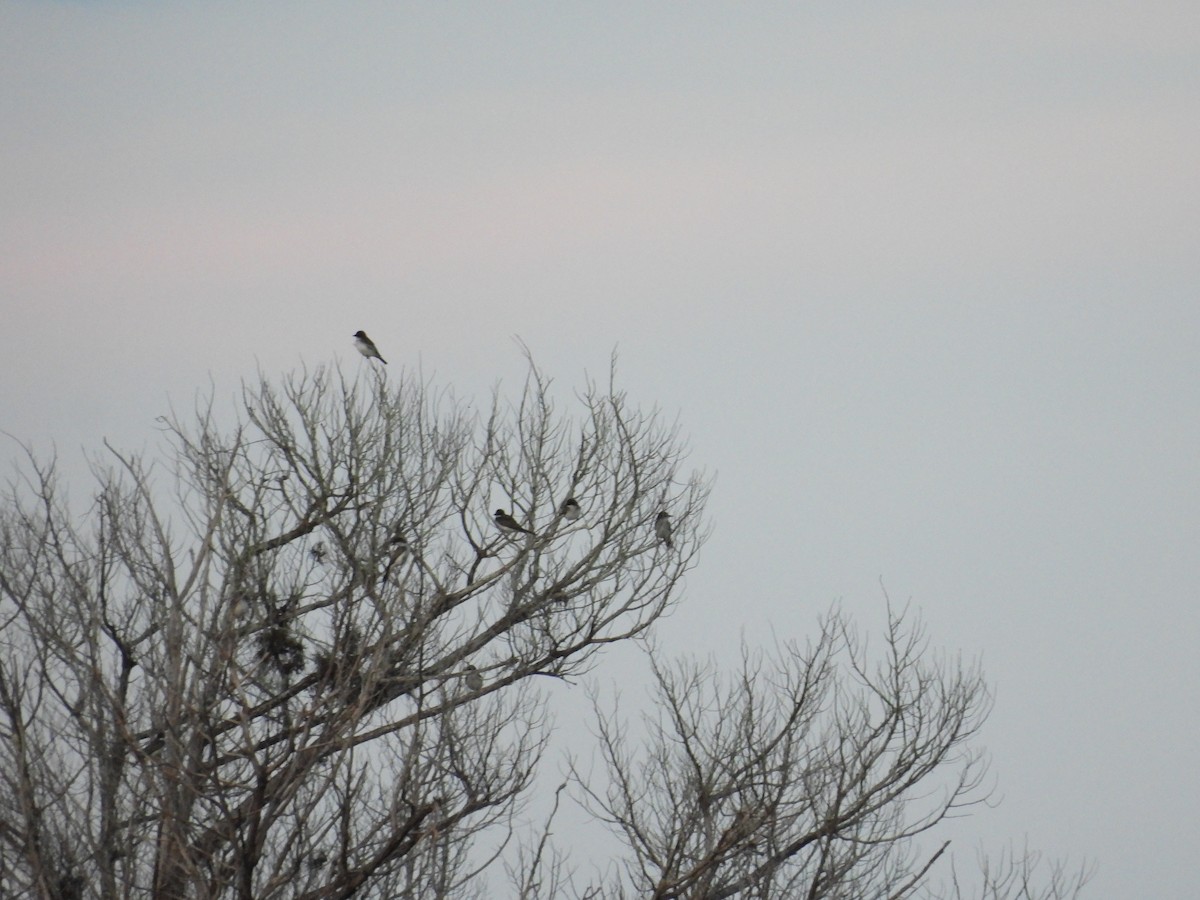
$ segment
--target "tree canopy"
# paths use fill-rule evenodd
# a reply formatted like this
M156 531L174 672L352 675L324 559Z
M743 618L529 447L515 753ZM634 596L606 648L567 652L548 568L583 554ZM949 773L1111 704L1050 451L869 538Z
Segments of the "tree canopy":
M536 787L555 735L544 701L549 678L575 689L608 645L643 636L676 601L705 539L708 478L689 469L677 427L631 403L614 379L587 383L560 412L548 379L531 363L525 385L509 400L498 390L482 414L427 382L380 369L352 378L329 366L246 385L232 417L210 400L190 414L163 419L166 453L130 455L110 447L94 466L97 487L85 508L72 508L51 462L29 455L0 512L0 886L5 896L282 898L491 896L498 865L508 867L514 897L907 897L926 891L945 846L916 844L952 813L980 799L985 761L974 740L991 702L979 671L931 655L919 623L893 613L880 654L870 654L848 619L835 610L807 643L745 653L742 671L729 675L706 662L651 660L656 703L640 741L625 731L620 712L595 704L599 773L575 768L572 794L622 841L628 853L596 876L582 876L547 828L531 841L516 833L516 817ZM1086 878L1054 866L1035 889L1029 856L993 865L989 897L1071 897Z

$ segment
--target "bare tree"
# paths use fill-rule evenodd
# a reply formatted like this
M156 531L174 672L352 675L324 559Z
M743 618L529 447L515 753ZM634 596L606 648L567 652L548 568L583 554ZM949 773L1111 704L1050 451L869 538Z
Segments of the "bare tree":
M85 509L71 507L52 463L29 455L0 512L0 896L43 898L465 898L493 896L489 873L505 868L519 898L899 898L926 892L945 846L920 854L919 843L949 815L981 798L984 761L973 739L991 703L978 671L931 655L920 628L894 615L878 655L835 612L810 644L744 654L741 673L728 679L707 662L652 663L659 701L640 745L615 712L598 711L598 745L608 771L597 779L574 773L583 804L620 834L629 852L610 879L579 885L570 850L553 841L554 815L567 792L550 790L554 809L532 834L520 823L551 738L544 685L574 683L606 645L641 637L670 608L705 536L706 479L683 469L684 448L674 427L632 406L612 382L587 384L562 414L547 379L534 365L513 402L497 393L483 415L427 384L374 370L356 380L328 367L244 388L234 416L219 416L213 403L162 420L167 450L161 462L109 448L93 467L98 488ZM1028 853L985 868L985 900L1067 897L1087 878L1052 866L1048 883ZM948 896L968 896L951 869Z
M931 887L928 896L942 900L1052 900L1078 897L1094 873L1094 866L1084 863L1072 868L1060 860L1046 860L1042 854L1027 847L1020 852L1010 847L994 858L980 853L973 869L960 879L957 868L953 868L946 883Z
M698 547L706 483L679 469L684 451L674 429L632 407L611 384L587 386L575 416L556 412L546 379L533 367L514 405L496 398L487 416L477 417L429 385L371 375L360 385L327 368L291 377L279 389L264 380L244 390L236 422L223 428L210 402L194 418L163 420L171 454L167 469L117 451L96 467L99 489L84 516L71 514L51 464L30 457L24 482L12 485L0 525L0 894L46 897L390 897L472 896L476 875L502 848L545 748L548 732L536 676L564 679L586 671L600 647L641 634L669 607ZM677 523L673 550L654 535L655 516L669 507ZM492 516L500 506L530 533L501 529ZM578 519L559 512L569 496L578 503Z
M817 638L805 646L787 644L771 655L744 649L741 672L726 678L711 663L685 660L666 667L651 657L655 695L638 741L618 709L605 709L594 699L599 746L605 765L600 777L573 771L587 806L620 836L630 855L597 892L605 897L692 898L902 898L929 894L929 875L950 842L940 842L922 856L917 841L954 813L985 799L986 760L972 740L990 709L990 697L978 670L931 654L922 627L903 613L890 614L881 653L872 654L845 616L836 610L825 618ZM983 898L1075 897L1089 873L1068 877L1056 867L1048 884L1031 876L1030 856L1005 857L998 867L984 864ZM971 893L955 881L955 896Z

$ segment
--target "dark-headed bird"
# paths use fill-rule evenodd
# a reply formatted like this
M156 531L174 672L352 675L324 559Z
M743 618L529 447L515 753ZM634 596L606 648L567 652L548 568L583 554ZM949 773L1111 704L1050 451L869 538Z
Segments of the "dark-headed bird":
M478 691L483 687L484 681L482 675L476 667L470 664L466 664L465 670L464 681L469 690L474 691Z
M375 345L365 332L360 330L353 335L355 348L367 359L375 358L379 359L384 365L388 363L381 355Z
M561 504L559 512L563 517L569 521L574 521L579 519L582 513L581 507L574 497L569 497Z
M510 515L501 508L494 512L494 520L497 526L503 531L511 533L521 533L531 535L534 533L523 527Z

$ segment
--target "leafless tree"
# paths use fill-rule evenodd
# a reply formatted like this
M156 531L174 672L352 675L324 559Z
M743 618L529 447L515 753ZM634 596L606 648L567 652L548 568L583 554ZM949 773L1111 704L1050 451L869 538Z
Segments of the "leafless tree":
M97 488L86 507L71 506L54 466L29 453L0 510L0 896L41 898L471 898L495 895L492 873L503 868L519 898L900 898L927 893L944 848L918 849L947 816L983 797L984 761L973 739L991 701L977 670L932 655L918 626L896 614L876 655L837 612L809 645L745 652L741 673L727 679L709 662L652 663L659 701L640 744L616 712L597 709L598 746L607 772L574 778L575 796L622 837L629 852L611 878L583 885L552 827L566 788L546 792L554 807L532 832L521 821L551 738L544 685L575 683L608 644L642 637L672 605L703 541L707 480L682 468L685 450L674 426L629 404L612 380L588 384L560 413L551 384L531 362L526 383L510 403L498 391L482 415L427 383L368 368L356 379L328 367L245 387L233 414L220 415L213 401L161 421L167 450L160 461L110 448L93 465ZM1053 866L1047 883L1030 854L986 866L984 900L1068 897L1087 878ZM950 869L948 896L970 896Z
M1040 852L1025 848L1020 853L1010 846L994 858L981 853L965 875L961 877L955 866L943 884L931 887L928 896L937 900L1038 900L1055 900L1078 897L1094 873L1094 866L1084 863L1071 868L1062 860L1046 860Z
M525 387L511 405L497 394L489 413L478 417L428 384L370 374L360 384L327 367L244 389L235 422L223 428L211 401L190 417L163 420L170 451L166 467L114 450L96 468L98 491L84 515L72 513L51 464L30 457L2 512L0 561L0 893L7 897L430 897L479 895L475 875L498 855L541 758L549 736L537 676L566 679L584 672L604 645L641 634L670 606L701 540L705 480L680 470L684 450L674 428L633 408L612 384L588 384L573 415L556 412L547 379L532 365ZM673 550L659 544L652 523L669 507L677 524ZM499 505L533 534L505 532L492 519ZM572 496L584 514L568 520L558 510Z
M787 644L770 655L745 649L740 674L727 678L710 662L686 660L665 667L651 657L655 695L638 737L618 709L606 709L594 699L599 746L605 765L601 776L573 772L588 808L618 834L630 855L596 892L604 897L645 897L660 900L733 898L904 898L934 894L929 875L948 847L946 840L921 856L919 842L948 817L986 798L986 759L972 740L990 709L990 696L978 670L932 654L920 624L904 613L890 613L881 651L874 654L842 613L834 610L808 645ZM1048 882L1033 875L1029 854L984 867L983 898L1073 898L1087 879L1087 870L1070 877L1057 867ZM954 896L968 896L977 879L954 883Z

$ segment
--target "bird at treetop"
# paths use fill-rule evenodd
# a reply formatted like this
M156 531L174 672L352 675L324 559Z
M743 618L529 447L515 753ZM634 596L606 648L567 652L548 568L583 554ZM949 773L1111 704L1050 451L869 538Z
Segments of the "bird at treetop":
M580 506L574 497L569 497L560 506L560 514L569 521L574 521L580 518L582 511Z
M494 514L494 520L498 527L503 531L521 533L532 535L534 532L521 526L515 519L501 508L498 508Z
M669 518L669 514L665 511L661 511L657 516L655 521L654 528L655 533L660 542L665 543L669 549L673 549L672 532L672 528Z
M482 675L476 667L468 663L465 668L464 680L467 687L472 691L478 691L483 687L484 681Z
M381 355L372 340L368 337L364 331L360 330L353 335L355 348L366 358L378 358L382 363L387 364L387 362Z

